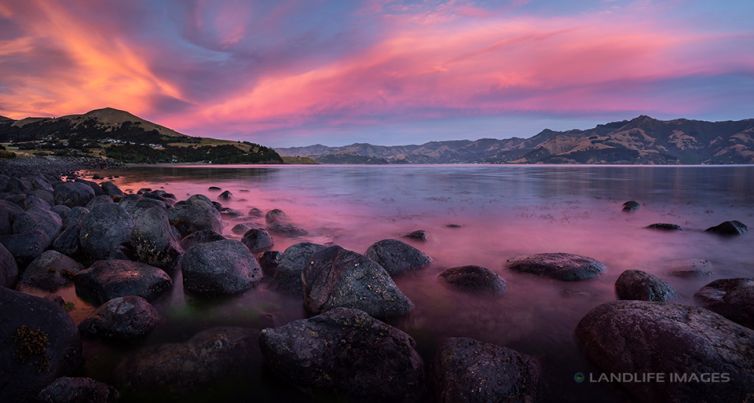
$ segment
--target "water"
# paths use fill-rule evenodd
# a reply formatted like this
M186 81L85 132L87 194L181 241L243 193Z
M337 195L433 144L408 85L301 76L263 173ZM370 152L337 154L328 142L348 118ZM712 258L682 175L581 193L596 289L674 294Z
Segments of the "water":
M621 391L606 385L576 384L573 379L574 372L596 370L583 359L572 336L580 317L597 305L614 299L614 281L624 269L643 269L666 280L678 291L678 303L694 304L693 293L708 282L718 278L750 276L754 273L754 251L752 234L728 240L702 232L706 228L732 218L754 225L754 167L635 167L445 165L441 166L164 166L134 167L105 171L104 175L121 175L115 181L122 189L163 188L181 199L198 192L216 199L217 193L207 192L208 185L231 191L235 198L222 204L240 210L281 208L311 235L296 239L275 237L276 251L303 240L335 244L363 253L370 244L383 238L398 238L415 229L426 229L430 239L424 243L410 242L435 259L430 268L395 280L417 306L410 316L391 323L415 337L420 352L428 363L438 340L446 336L467 336L507 346L538 358L544 366L544 399L564 401L623 401L626 397ZM206 300L183 295L179 276L171 294L155 303L166 319L145 344L185 340L201 329L217 325L238 325L261 328L305 317L301 299L278 294L263 284L237 297ZM543 252L569 252L594 257L609 266L605 275L590 281L568 283L508 271L504 262L515 256ZM481 265L500 273L509 285L503 298L487 298L459 293L444 286L436 276L445 268L467 264ZM239 401L252 396L260 400L307 400L260 369L242 390L235 392ZM135 347L114 347L94 341L86 342L87 372L105 378L117 361ZM701 278L679 278L668 274L699 259L708 260L714 274ZM685 231L673 233L648 230L643 227L656 221L680 224ZM634 199L643 205L637 213L621 213L622 202ZM259 219L225 220L225 235L239 240L229 229L238 222L263 222ZM78 321L92 310L78 299L73 315ZM67 299L76 299L70 289L65 291Z

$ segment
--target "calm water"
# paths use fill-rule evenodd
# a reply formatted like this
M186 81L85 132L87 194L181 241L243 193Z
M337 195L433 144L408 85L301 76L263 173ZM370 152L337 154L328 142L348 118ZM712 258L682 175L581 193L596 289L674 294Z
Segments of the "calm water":
M437 341L444 336L467 336L511 347L540 359L544 367L545 399L576 402L595 398L604 401L625 401L623 393L606 386L575 384L573 372L594 370L581 356L572 337L576 323L591 307L615 299L613 285L621 271L631 268L646 270L665 279L678 290L680 303L694 304L693 292L715 278L753 275L754 271L754 235L725 240L702 232L705 228L733 218L754 225L754 167L594 167L572 166L334 166L136 167L107 171L104 175L121 175L115 182L124 189L163 188L181 199L197 192L216 198L206 187L213 185L232 191L235 199L223 204L246 213L252 206L264 210L280 207L311 235L300 239L275 238L277 251L302 240L337 244L362 253L373 241L398 237L417 228L427 230L430 239L425 243L412 243L435 259L432 267L395 280L417 306L410 316L392 323L414 337L427 362ZM237 297L207 300L184 296L179 278L171 294L156 303L166 319L146 344L185 340L202 328L215 325L272 326L305 317L300 298L281 296L263 284ZM588 255L607 263L608 271L597 280L567 283L511 272L505 268L505 261L513 256L542 252L567 252ZM501 274L508 281L508 292L502 298L490 299L458 293L443 286L436 277L444 268L470 264L485 266ZM238 396L239 401L251 396L264 401L284 397L290 400L306 399L276 382L260 369ZM129 348L114 349L98 342L87 342L87 371L103 377ZM671 277L668 272L686 266L694 259L707 259L714 275L701 279ZM663 233L642 228L654 222L673 222L686 228L680 233ZM621 213L622 202L632 199L642 202L641 210L632 214ZM74 314L80 321L91 309L79 300ZM225 236L239 239L229 231L234 224L254 219L225 220ZM458 224L461 228L447 228L446 224Z

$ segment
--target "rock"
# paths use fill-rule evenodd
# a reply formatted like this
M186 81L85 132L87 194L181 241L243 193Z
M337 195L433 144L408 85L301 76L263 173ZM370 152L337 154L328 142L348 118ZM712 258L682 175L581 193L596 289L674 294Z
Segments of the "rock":
M448 228L455 229L462 228L462 225L458 224L450 223L452 224L447 224L444 226Z
M54 239L58 234L62 228L62 219L55 213L48 209L43 209L38 207L34 207L20 214L16 215L12 226L13 232L18 234L29 233L38 230L42 230L50 240Z
M553 278L564 281L574 281L590 279L596 277L606 270L605 265L597 260L583 256L565 253L543 253L524 257L512 259L508 261L508 268L515 271L530 273Z
M222 200L226 201L231 199L232 198L232 194L231 192L226 190L227 191L223 191L218 197L221 201Z
M263 215L263 211L258 208L251 208L248 213L249 216L252 217L262 217Z
M338 307L360 309L377 318L387 318L405 315L413 308L412 302L401 292L385 269L367 257L338 246L332 246L311 255L311 261L305 268L302 275L304 294L304 306L311 313L320 313Z
M116 185L112 182L108 181L109 182L104 182L100 184L104 194L111 196L116 202L126 196L121 189Z
M181 240L181 245L184 250L186 250L195 244L212 242L226 239L225 237L212 230L203 230L192 233Z
M624 203L622 207L622 211L625 212L634 212L638 210L640 208L640 204L637 202L632 200Z
M55 186L54 195L55 204L62 204L69 207L84 206L95 196L94 190L89 186L83 183L77 182L64 182Z
M695 294L695 298L702 303L704 307L746 327L754 329L754 279L750 278L734 278L730 279L721 279L713 281L702 288Z
M0 349L0 373L2 380L0 387L0 402L19 402L30 401L35 398L41 389L58 377L69 374L77 370L81 363L81 345L77 328L72 320L61 306L52 301L0 287Z
M53 203L52 198L52 193L37 190L32 192L36 192L39 194L27 194L25 198L21 204L24 209L28 210L34 207L46 210L50 210Z
M15 258L19 266L23 267L27 265L34 259L40 255L51 245L51 239L41 228L30 232L19 234L4 235L0 236L0 241Z
M31 287L51 292L55 291L70 284L74 276L84 269L82 265L69 257L55 250L48 250L32 261L22 274L19 283L25 286Z
M213 205L211 201L202 195L193 195L185 201L179 202L171 209L169 215L171 224L175 226L183 237L194 232L205 230L211 230L219 233L222 229L222 225L221 216L219 212Z
M693 278L706 277L712 275L712 264L709 260L703 259L692 259L683 262L670 271L670 274L677 277L686 278Z
M74 277L76 292L79 296L97 305L103 304L113 298L133 295L140 296L151 301L155 299L172 286L172 279L161 269L141 263L125 260L102 260L96 262L86 269L82 271Z
M366 250L366 256L381 265L391 276L395 276L427 267L432 262L431 258L419 250L401 241L392 239L384 239L373 244Z
M89 210L84 207L75 207L70 209L70 210L66 216L63 220L63 224L65 228L75 225L80 225L83 220L90 212Z
M55 212L63 221L63 225L65 226L66 218L70 213L71 209L67 206L63 205L54 205L51 209L51 211Z
M427 234L425 230L417 230L409 233L403 236L406 238L418 241L423 241L421 242L427 241Z
M343 308L337 308L311 318L293 321L281 327L263 329L260 336L260 344L266 365L278 376L299 389L332 392L345 395L348 401L418 401L424 391L424 366L421 358L415 349L415 342L409 335L374 318L359 310Z
M716 226L706 229L706 232L714 233L719 235L728 236L735 236L742 235L748 231L748 227L744 224L738 221L726 221Z
M485 343L469 338L460 337L445 339L440 346L436 355L434 368L437 402L479 402L536 402L538 383L541 371L539 365L533 358L508 348L489 343Z
M646 301L665 302L671 299L675 296L675 292L666 282L651 274L638 270L625 270L618 278L615 284L615 289L618 299L625 300L639 300Z
M84 184L90 187L94 192L95 196L103 195L104 193L103 189L100 186L100 185L95 182L86 180L79 178L77 178L75 183L79 183Z
M673 374L694 378L685 382L629 382L620 384L630 392L637 401L672 401L676 402L691 401L744 402L754 388L754 331L734 323L706 309L674 304L664 304L641 301L616 301L601 305L589 312L578 324L575 333L578 342L589 360L606 373L630 373L634 374L663 373L667 378ZM712 382L698 379L705 376L720 377L724 372L728 380Z
M208 189L208 191L221 191L222 189L220 187L214 186L210 186Z
M303 285L301 279L302 274L306 266L310 263L312 254L325 249L325 246L308 242L303 242L292 245L284 251L276 268L274 276L274 280L276 289L285 293L299 295L303 295Z
M89 210L91 210L96 206L104 204L113 204L114 202L110 196L102 194L102 195L95 196L92 200L89 201L85 207Z
M80 235L80 225L73 225L63 230L54 240L52 244L52 249L69 256L73 256L79 253L80 247L79 237Z
M148 347L129 355L116 367L114 375L119 389L125 394L134 395L136 401L148 400L152 401L175 400L186 397L197 398L197 394L204 393L209 395L200 401L226 401L217 396L217 385L227 385L229 381L248 382L248 376L255 364L255 353L257 349L257 334L250 329L229 327L205 329L184 343L171 343Z
M290 222L290 219L285 212L279 209L274 209L266 212L265 218L269 231L278 235L288 237L295 237L307 235L307 231Z
M665 231L679 231L682 229L679 225L675 224L667 223L653 223L655 224L651 224L646 228L651 229Z
M254 227L248 223L239 223L232 227L231 231L235 234L242 235Z
M496 273L486 268L478 266L468 265L469 266L454 267L444 271L438 276L443 280L450 285L460 290L473 293L479 293L493 295L503 295L508 284Z
M246 290L262 279L263 274L257 261L248 249L243 243L233 240L222 240L213 242L195 244L188 249L181 259L184 289L189 292L200 294L235 294Z
M274 275L283 255L283 254L278 251L266 251L262 253L259 259L259 262L264 274L270 276L274 276Z
M165 209L158 207L153 207L143 211L135 217L134 222L133 229L130 236L130 243L133 249L133 254L138 261L165 269L169 269L173 268L182 250L180 243L170 224L168 214Z
M259 253L271 248L274 244L272 238L268 232L264 229L252 228L245 233L242 239L242 243L253 253Z
M82 377L61 377L43 389L38 395L37 400L41 403L114 403L118 401L119 397L118 391L113 387L90 378Z
M22 214L24 211L21 207L14 203L4 200L0 200L0 234L8 234L12 233L13 219L18 215Z
M16 262L12 254L0 242L0 287L5 287L12 288L16 283L18 275L18 270Z
M231 208L225 207L224 207L220 209L220 212L223 217L232 218L234 218L241 217L243 214L239 211Z
M90 260L113 259L126 259L125 248L131 237L131 233L134 225L131 217L123 208L116 204L99 204L93 208L89 214L82 220L79 238L81 250Z
M147 198L137 195L128 195L120 200L119 205L125 209L131 216L136 216L144 210L155 207L166 209L168 207L166 203L157 199Z
M147 335L156 327L160 320L159 313L147 300L139 296L133 296L116 297L104 303L94 313L79 324L79 329L82 334L110 339L125 341L141 338Z

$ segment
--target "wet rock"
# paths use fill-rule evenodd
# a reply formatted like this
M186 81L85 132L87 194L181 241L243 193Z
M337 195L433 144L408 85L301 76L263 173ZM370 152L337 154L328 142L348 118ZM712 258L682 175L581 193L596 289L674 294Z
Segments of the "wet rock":
M508 261L508 268L515 271L530 273L553 278L564 281L574 281L590 279L596 277L606 270L605 265L597 260L583 256L565 253L545 253L512 259Z
M588 359L603 371L610 373L659 373L698 377L704 374L715 374L728 373L728 382L706 382L702 380L687 382L631 382L620 384L630 392L637 401L700 401L735 402L744 401L754 388L754 331L734 323L717 314L705 309L674 304L664 304L641 301L616 301L601 305L589 312L578 324L575 332L577 340Z
M116 201L121 199L126 196L121 189L116 185L112 182L108 181L109 182L104 182L100 185L102 189L104 194L110 196Z
M158 207L153 207L143 211L135 217L133 228L130 238L130 242L136 260L165 269L169 269L173 268L182 250L180 243L170 224L168 214L166 210Z
M263 211L257 208L251 208L248 213L249 216L252 217L262 217L263 215Z
M444 340L440 346L435 358L435 373L436 395L438 402L458 403L469 402L536 402L538 383L541 371L538 364L533 358L508 348L489 343L485 343L469 338L458 337Z
M90 378L82 377L62 377L57 379L52 383L44 388L37 397L38 403L114 403L118 401L119 397L118 391L113 387Z
M704 259L691 259L683 262L670 271L670 274L677 277L686 278L697 278L711 276L713 268L711 261Z
M675 224L667 223L653 223L655 224L651 224L646 228L651 229L665 231L679 231L682 229L679 225Z
M19 283L22 285L52 292L71 284L73 277L85 268L82 265L69 257L55 250L48 250L32 261L22 274Z
M104 204L113 204L114 202L110 196L106 195L102 194L104 195L99 195L94 197L93 199L89 201L85 207L89 210L91 210L96 206Z
M33 231L20 234L0 235L0 241L15 258L19 266L23 267L27 265L34 259L40 255L51 245L51 239L41 228Z
M132 295L140 296L150 301L155 299L172 286L172 279L161 269L141 263L127 260L102 260L96 262L86 269L82 271L74 277L76 292L80 297L98 305L102 304L114 298Z
M94 192L95 196L103 195L105 193L104 192L100 186L100 185L95 182L86 180L80 178L76 178L76 183L79 183L84 184L90 187Z
M384 239L373 244L366 250L366 256L379 264L392 276L400 275L407 272L419 270L428 266L431 262L431 258L419 250L401 241L392 239Z
M205 230L211 230L219 233L222 229L222 225L221 216L219 212L213 205L211 201L204 196L200 195L193 195L185 201L179 202L171 209L169 214L171 224L175 226L183 237L194 232Z
M286 237L296 237L306 235L307 231L292 223L286 213L279 209L274 209L266 212L265 219L268 227L267 227L270 232Z
M270 276L274 276L274 275L283 255L283 254L278 251L266 251L259 257L259 262L264 274Z
M364 312L355 309L337 308L311 318L294 321L280 327L261 330L260 344L266 365L278 376L299 389L332 392L354 401L417 401L424 392L424 366L421 358L415 349L415 341L403 332L369 316Z
M0 402L21 402L33 400L44 386L49 385L55 378L75 372L81 363L81 345L77 328L63 308L56 303L48 300L0 287L0 349L0 372L3 380L0 386Z
M448 228L455 229L462 228L462 225L458 224L450 223L452 224L447 224L444 226Z
M218 401L217 386L222 385L234 380L238 382L248 381L248 376L254 366L257 347L257 333L250 329L229 327L207 329L197 334L184 343L170 343L148 347L126 357L115 369L116 384L122 393L133 396L135 401L159 398L165 398L172 401L187 397L196 398L202 393L207 394L202 401Z
M695 294L695 298L702 303L704 307L744 326L754 329L754 279L750 278L734 278L730 279L721 279L713 281L702 288Z
M622 211L625 212L633 212L637 211L640 207L640 204L637 202L632 200L624 203L623 202Z
M285 250L280 258L280 261L275 271L274 280L275 286L277 290L285 293L297 295L303 295L303 285L301 279L302 274L306 266L310 263L312 254L325 249L325 246L308 242L303 242L292 245Z
M409 233L403 236L406 238L418 241L423 241L421 242L427 241L427 234L425 230L417 230Z
M224 207L220 209L220 212L223 217L232 218L234 218L241 217L243 214L239 211L231 208L225 207Z
M223 190L219 187L215 186L210 186L209 188L208 186L208 191L220 191Z
M661 279L649 273L638 270L626 270L620 275L615 284L615 289L618 299L625 300L636 300L662 302L666 302L674 297L675 293L671 286Z
M235 234L242 235L254 227L252 224L248 223L239 223L232 227L231 231Z
M181 240L181 245L184 250L186 250L195 244L212 242L216 241L225 240L226 238L220 234L212 230L201 230L192 233Z
M227 191L223 191L218 197L221 201L222 200L226 201L231 199L232 198L232 194L231 192L226 190Z
M503 295L507 287L506 282L496 273L486 268L472 265L451 268L442 272L439 277L448 284L460 290L473 293L479 293L491 295Z
M150 333L159 323L160 317L156 309L145 299L139 296L125 296L111 299L99 307L94 313L79 324L79 330L83 334L109 339L125 341L141 338Z
M12 254L0 243L0 287L5 287L12 288L16 283L18 275L18 270L16 262Z
M395 284L387 271L378 264L365 256L345 249L339 246L331 246L312 255L311 261L305 268L302 275L304 294L304 306L309 312L320 313L338 307L360 309L377 318L387 318L405 315L413 308L413 304Z
M181 259L184 289L189 292L214 295L239 293L250 288L257 282L261 280L263 274L258 263L247 247L243 243L233 240L222 240L213 242L196 244L189 248Z
M706 232L714 233L719 235L728 236L735 236L742 235L748 231L748 227L744 224L742 222L733 220L734 221L726 221L716 226L708 228Z
M86 184L78 182L65 182L55 186L54 195L55 204L62 204L69 207L84 206L95 196L94 190Z
M123 208L116 204L99 204L94 207L88 215L82 220L79 238L81 250L90 260L112 259L126 259L125 248L130 239L134 223L131 217Z
M242 243L253 253L259 253L271 248L274 244L272 238L268 232L264 229L252 228L245 233L242 239Z

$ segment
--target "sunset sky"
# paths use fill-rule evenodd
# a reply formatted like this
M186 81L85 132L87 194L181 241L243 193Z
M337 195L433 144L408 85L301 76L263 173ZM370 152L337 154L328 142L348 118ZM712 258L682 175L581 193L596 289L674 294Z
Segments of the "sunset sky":
M645 113L660 118L684 117L711 120L754 118L754 1L491 1L319 1L315 0L243 1L97 1L3 0L0 4L0 114L16 119L31 116L59 116L107 106L123 109L187 134L249 140L273 146L367 142L378 144L410 144L432 140L493 137L531 136L546 127L553 129L584 128Z

